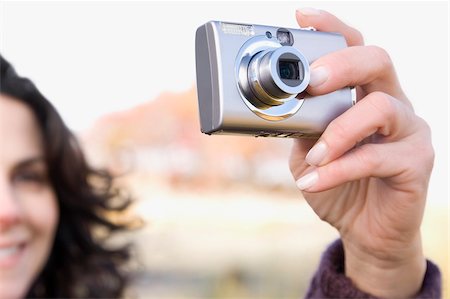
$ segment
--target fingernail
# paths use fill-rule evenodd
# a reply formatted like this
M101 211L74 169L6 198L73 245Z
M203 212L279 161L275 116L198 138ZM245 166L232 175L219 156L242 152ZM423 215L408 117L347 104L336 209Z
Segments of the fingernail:
M314 145L310 150L306 156L305 158L305 162L313 166L318 166L324 159L328 151L328 147L326 143L322 141L320 141Z
M296 181L296 183L297 187L301 190L305 190L313 186L318 180L318 175L317 171L314 171L307 174Z
M326 81L327 81L329 73L326 67L320 66L319 67L313 68L311 69L310 76L309 86L314 87L316 87L322 84Z
M303 15L308 16L315 16L320 15L320 10L314 8L306 7L304 8L297 9L297 12Z

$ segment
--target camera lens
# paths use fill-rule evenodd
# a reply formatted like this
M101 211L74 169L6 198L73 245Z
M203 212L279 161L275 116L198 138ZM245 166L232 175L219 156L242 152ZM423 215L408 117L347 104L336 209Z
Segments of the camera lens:
M248 86L251 92L246 94L250 94L247 98L253 99L255 106L263 107L278 106L305 90L309 82L309 64L305 57L295 48L290 46L279 47L279 48L263 50L252 57L248 65L248 72L247 76L248 82Z
M278 74L280 78L283 83L289 86L294 87L298 85L303 81L304 73L304 66L296 54L289 52L281 54L278 60L277 64L277 68Z
M281 79L298 80L299 78L299 74L298 61L292 61L280 60L278 63L278 69L280 76Z

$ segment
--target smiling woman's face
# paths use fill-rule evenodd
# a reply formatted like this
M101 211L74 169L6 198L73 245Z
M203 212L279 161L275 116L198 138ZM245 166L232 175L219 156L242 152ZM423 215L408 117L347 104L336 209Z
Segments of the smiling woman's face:
M48 170L45 162L42 136L37 121L30 108L21 102L0 93L0 228L0 298L17 298L24 297L33 282L41 271L47 260L51 250L58 221L58 209L56 197L48 177Z

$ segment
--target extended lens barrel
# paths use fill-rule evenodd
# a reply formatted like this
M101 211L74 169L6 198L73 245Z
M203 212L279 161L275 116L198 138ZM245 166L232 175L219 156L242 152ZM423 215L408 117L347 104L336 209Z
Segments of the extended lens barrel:
M249 63L248 70L248 80L249 86L255 98L256 98L264 104L270 106L277 106L282 104L287 100L305 90L309 82L309 65L306 59L296 48L289 46L285 46L279 48L262 51L253 56Z

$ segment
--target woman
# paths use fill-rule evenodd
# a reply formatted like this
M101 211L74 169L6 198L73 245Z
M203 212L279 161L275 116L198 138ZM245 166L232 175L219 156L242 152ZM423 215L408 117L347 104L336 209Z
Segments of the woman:
M292 172L307 201L321 218L337 228L343 240L333 244L327 251L313 280L307 298L359 298L368 297L405 298L409 297L428 298L440 298L440 275L438 269L424 258L421 246L420 226L433 159L429 130L425 122L415 115L406 96L402 91L389 58L383 50L375 47L364 47L361 34L324 11L303 8L296 15L301 26L312 26L321 31L338 31L344 35L350 47L319 59L313 63L309 93L318 95L347 86L357 86L359 103L331 123L318 142L306 140L296 140L290 163ZM124 210L130 202L126 198L117 206L110 206L110 200L114 195L110 190L110 178L87 168L75 141L52 108L29 81L18 77L4 59L1 66L0 137L9 142L1 147L0 164L0 263L0 293L14 299L26 295L48 297L117 297L123 289L125 279L120 267L129 257L127 249L108 250L92 235L92 228L98 225L113 231L125 228L113 224L105 218L104 212L111 210ZM102 189L89 184L87 178L92 176L102 178L105 183Z
M130 256L130 246L111 248L106 242L112 233L124 231L131 227L131 223L118 223L108 219L108 214L126 211L132 200L112 187L112 177L106 172L95 171L88 166L75 138L66 127L55 109L36 88L30 80L18 76L12 66L1 56L0 122L1 145L0 150L0 298L44 297L120 297L128 280L124 267Z
M297 20L300 26L311 26L321 31L338 31L346 38L349 48L321 57L312 63L309 94L320 95L347 86L357 86L358 103L330 124L318 141L297 140L292 151L290 163L291 170L307 201L319 217L339 230L341 240L333 244L323 256L321 265L313 279L307 298L362 298L374 296L384 298L440 298L440 273L436 266L425 259L422 249L420 229L434 157L429 126L415 114L411 104L401 88L392 63L385 51L377 47L363 45L363 38L360 33L325 11L309 8L297 10Z

